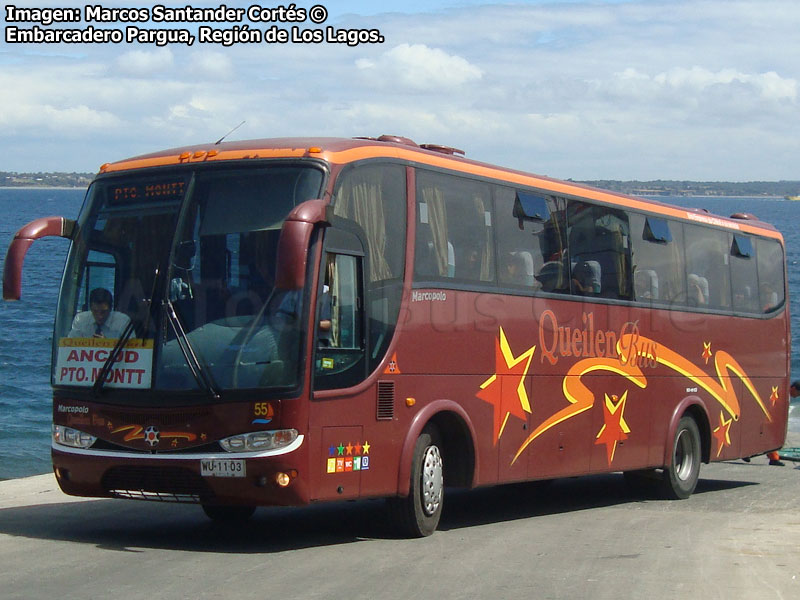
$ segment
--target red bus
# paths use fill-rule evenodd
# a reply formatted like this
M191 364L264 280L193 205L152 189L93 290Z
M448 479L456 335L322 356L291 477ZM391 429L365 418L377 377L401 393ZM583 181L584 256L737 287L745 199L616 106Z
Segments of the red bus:
M104 165L91 185L77 222L52 216L22 227L10 246L4 272L4 297L19 298L23 256L34 239L53 234L71 239L55 320L52 363L53 405L52 460L57 481L66 494L197 503L214 519L247 519L256 507L386 496L399 525L412 536L431 534L440 520L445 486L472 487L621 470L632 483L657 485L668 498L687 498L696 487L701 463L747 457L782 447L787 428L790 332L783 239L773 227L743 213L727 218L466 160L459 150L383 135L376 139L268 139L175 149Z

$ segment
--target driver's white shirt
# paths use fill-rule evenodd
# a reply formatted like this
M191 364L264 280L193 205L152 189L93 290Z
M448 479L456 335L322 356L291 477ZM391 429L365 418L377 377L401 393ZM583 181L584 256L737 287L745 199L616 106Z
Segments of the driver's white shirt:
M95 336L97 324L95 321L91 311L84 311L77 314L74 319L68 337L75 338L90 338ZM130 320L128 316L121 312L111 311L106 320L101 327L102 337L111 338L119 338Z

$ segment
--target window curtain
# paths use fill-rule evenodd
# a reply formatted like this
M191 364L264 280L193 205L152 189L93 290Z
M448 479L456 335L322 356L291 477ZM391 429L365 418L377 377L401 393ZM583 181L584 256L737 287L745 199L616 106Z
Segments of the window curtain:
M435 187L422 187L422 201L427 204L428 219L434 246L434 251L439 276L444 277L448 277L448 247L447 224L447 211L442 191Z
M393 277L401 277L403 273L393 274L384 256L387 242L386 230L387 226L383 201L381 171L362 168L346 178L339 192L334 205L334 214L356 221L364 230L366 234L371 267L369 275L371 282L385 280Z
M473 198L473 205L480 223L483 224L484 233L483 233L480 270L480 281L491 281L493 278L493 265L494 265L492 228L486 222L486 215L487 211L485 205L484 198L477 194Z

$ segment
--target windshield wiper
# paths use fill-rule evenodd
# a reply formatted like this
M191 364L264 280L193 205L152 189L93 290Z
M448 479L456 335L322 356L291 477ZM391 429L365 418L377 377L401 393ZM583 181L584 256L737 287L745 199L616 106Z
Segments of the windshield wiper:
M152 317L153 299L161 270L160 264L155 270L153 286L151 290L150 297L144 300L147 306L146 318L144 321L138 312L131 318L115 344L111 352L101 368L100 372L93 385L93 394L98 397L102 391L108 375L112 367L121 351L134 332L137 326L141 326L141 331L148 331Z
M199 361L189 340L171 301L168 299L163 303L168 320L176 337L176 341L192 374L199 386L203 387L211 396L214 400L218 400L220 396L216 389L210 376Z
M122 349L135 330L135 324L132 318L126 326L103 365L93 385L93 394L98 397L102 390L107 377L111 369Z

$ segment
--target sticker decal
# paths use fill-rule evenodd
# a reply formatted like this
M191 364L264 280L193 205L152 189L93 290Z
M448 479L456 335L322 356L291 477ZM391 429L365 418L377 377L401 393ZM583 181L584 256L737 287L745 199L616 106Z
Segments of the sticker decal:
M251 424L268 424L272 422L275 411L272 404L268 402L256 402L253 407L253 413L255 418L251 421Z
M387 366L384 370L384 374L402 374L398 364L396 351L392 356L390 361Z
M352 443L351 441L341 442L337 445L331 445L328 449L329 456L325 460L325 469L327 474L369 470L369 454L371 446L367 440L363 444L359 441Z

